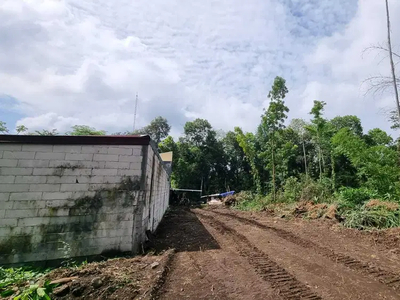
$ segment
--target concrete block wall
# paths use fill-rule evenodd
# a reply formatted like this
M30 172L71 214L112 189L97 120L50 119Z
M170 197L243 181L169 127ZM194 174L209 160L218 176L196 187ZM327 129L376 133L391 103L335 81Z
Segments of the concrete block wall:
M148 224L158 224L161 212L165 212L168 201L168 197L162 201L151 196L151 170L148 170L150 153L154 153L150 145L98 145L20 144L0 142L0 264L14 264L24 262L64 259L68 257L88 256L100 254L109 251L136 251L145 237L145 230L154 228ZM144 213L149 207L153 207L156 202L158 213L153 215ZM168 177L163 177L163 185L169 187ZM160 174L166 174L165 170L161 170ZM156 214L157 222L153 219Z

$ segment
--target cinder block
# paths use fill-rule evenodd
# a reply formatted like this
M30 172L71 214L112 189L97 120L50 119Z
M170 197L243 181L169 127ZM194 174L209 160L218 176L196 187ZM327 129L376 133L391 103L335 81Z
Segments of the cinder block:
M3 159L34 159L35 155L35 152L29 152L11 151L4 151L3 155Z
M142 158L141 156L131 155L130 156L126 155L119 155L119 161L122 162L129 162L140 163L142 162Z
M0 202L7 201L9 200L10 194L9 192L0 192Z
M89 181L89 183L96 184L104 183L104 180L105 176L92 176Z
M29 144L25 144L23 145L22 146L22 151L37 152L52 152L53 150L53 145L45 145Z
M83 146L71 145L54 145L53 147L53 151L51 152L56 152L75 153L81 153L82 147Z
M49 161L47 160L18 160L18 167L29 168L47 168L49 165Z
M45 200L64 200L72 198L73 195L72 192L43 192L42 199Z
M19 168L15 167L15 168L4 167L0 167L0 174L3 175L32 175L33 171L33 168Z
M141 176L141 170L129 169L128 170L124 169L119 169L118 171L118 175L121 176Z
M92 175L95 176L116 176L118 174L118 170L116 169L95 169L92 171Z
M108 146L103 146L93 145L91 146L82 146L82 152L80 153L91 153L96 154L94 153L101 154L108 154Z
M0 193L3 192L22 192L29 191L29 184L0 184Z
M5 218L5 214L6 210L4 209L0 209L0 219L3 218Z
M112 189L117 187L117 184L109 184L104 183L100 184L90 184L89 187L89 191L97 191L105 189Z
M47 178L46 183L51 184L56 184L67 183L71 184L73 183L77 183L76 180L76 176L47 176L44 178Z
M3 152L5 151L0 151L0 159L3 158Z
M118 161L118 155L104 154L94 154L93 160L96 161L105 161L107 162L114 161L114 162Z
M113 184L116 183L120 183L122 179L120 176L104 176L103 179L103 183L109 183Z
M60 191L61 184L31 184L29 190L29 191L34 192L55 192Z
M16 233L12 232L12 228L10 227L0 227L0 237L6 237L10 236L11 232L13 235Z
M42 198L42 193L40 192L14 192L10 194L10 198L9 199L10 201L27 200L41 200Z
M16 184L35 184L46 183L46 177L42 176L16 176L15 181Z
M61 191L88 191L89 189L89 184L61 184Z
M130 169L135 170L142 170L142 164L140 163L130 163ZM151 167L146 169L148 170L148 173L150 176L151 174Z
M57 169L53 168L36 168L34 169L33 170L33 175L36 176L40 176L53 175L57 173L57 172L60 173Z
M10 159L6 159L2 158L1 160L0 158L0 167L16 167L18 162L18 160Z
M47 208L43 209L39 209L37 212L39 217L51 217L68 216L69 214L69 208Z
M6 213L6 218L21 218L36 217L37 215L37 211L35 210L23 210L14 209L10 210L7 210Z
M24 218L18 219L18 227L39 226L49 224L51 218L49 217L27 217L29 218ZM56 219L55 217L54 219Z
M35 159L50 160L61 160L65 159L66 155L65 153L59 152L61 153L47 152L37 152L35 156Z
M105 167L107 169L129 169L130 167L130 163L128 162L106 162Z
M66 160L77 161L89 161L93 160L93 154L84 154L78 153L80 154L75 154L67 153L65 158Z
M30 210L35 211L36 209L45 208L46 204L46 201L40 200L24 200L20 201L8 201L12 203L13 203L12 208L12 209L19 210Z
M9 175L5 176L0 176L0 184L2 183L6 183L11 184L15 182L15 176Z
M17 144L5 143L1 143L0 146L0 150L3 151L22 151L22 144Z
M49 168L57 168L65 170L70 169L76 169L81 168L83 167L81 163L82 162L76 161L58 160L50 160L49 163Z
M132 155L133 151L132 149L126 148L115 147L111 147L109 148L108 149L108 154L123 155Z
M45 207L50 208L59 208L59 207L63 208L67 208L73 206L75 202L72 200L48 200L46 201L45 202Z
M1 218L0 221L0 228L5 227L16 227L18 222L17 219L11 219Z
M92 176L76 176L74 177L75 181L72 183L81 183L79 184L87 183L91 183L91 180Z
M81 169L74 169L76 170L68 169L64 169L63 175L66 176L90 176L92 172L92 169L85 169L79 168Z

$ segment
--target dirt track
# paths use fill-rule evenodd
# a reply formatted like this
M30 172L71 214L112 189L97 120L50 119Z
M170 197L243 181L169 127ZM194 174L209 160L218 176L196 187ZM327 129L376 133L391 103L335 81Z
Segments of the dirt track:
M204 210L196 209L191 211L174 210L165 217L158 233L158 248L163 249L173 246L177 251L171 263L163 286L158 294L160 299L400 299L400 263L397 245L389 247L383 243L377 243L373 236L358 234L350 230L333 230L337 228L326 222L288 221L260 215L256 215L224 209Z

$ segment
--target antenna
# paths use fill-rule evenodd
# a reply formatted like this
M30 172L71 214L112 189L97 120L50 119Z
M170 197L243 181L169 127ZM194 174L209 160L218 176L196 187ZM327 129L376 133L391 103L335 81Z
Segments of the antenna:
M136 99L135 104L134 117L133 128L133 132L135 131L136 127L136 119L137 113L138 97L138 93L136 93Z

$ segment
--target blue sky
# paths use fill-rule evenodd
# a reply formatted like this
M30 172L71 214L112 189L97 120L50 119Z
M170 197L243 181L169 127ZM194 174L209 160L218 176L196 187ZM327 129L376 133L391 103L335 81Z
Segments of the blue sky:
M75 0L3 0L0 5L0 120L5 120L11 130L22 123L32 130L56 128L62 132L77 124L85 124L112 132L132 129L135 93L139 91L138 125L143 126L159 114L166 117L172 125L174 135L179 134L185 122L198 117L208 119L215 128L227 131L238 125L248 131L254 131L259 122L262 111L268 104L267 94L276 75L285 77L290 92L286 100L290 110L289 118L299 117L306 118L314 100L327 101L326 117L356 113L361 118L365 129L380 127L386 129L390 126L379 112L383 108L393 106L393 96L390 92L380 95L365 95L365 87L362 83L367 77L389 73L388 61L378 53L362 54L365 48L378 43L384 43L386 35L384 2L375 0L249 0L245 3L239 0L168 1L124 0L109 1ZM391 0L393 41L397 47L400 43L400 1Z

